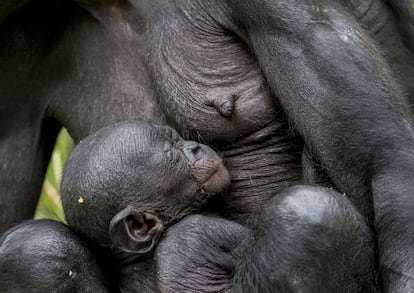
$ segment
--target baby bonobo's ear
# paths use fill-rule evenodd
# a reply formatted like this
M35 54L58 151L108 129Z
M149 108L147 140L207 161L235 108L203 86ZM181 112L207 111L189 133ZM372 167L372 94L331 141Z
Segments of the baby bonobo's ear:
M136 207L128 206L127 207L114 216L110 223L109 232L113 245L120 250L127 253L131 253L137 255L143 255L153 250L158 242L163 232L164 228L162 222L155 213L139 211Z

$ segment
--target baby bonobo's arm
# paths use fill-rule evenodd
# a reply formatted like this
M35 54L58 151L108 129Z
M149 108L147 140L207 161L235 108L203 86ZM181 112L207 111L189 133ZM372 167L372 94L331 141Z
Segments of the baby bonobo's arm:
M190 215L169 229L157 248L155 256L160 292L243 292L241 291L233 291L232 277L245 249L253 240L251 231L244 227L234 222L220 218L197 215Z
M230 184L230 177L218 155L207 146L191 141L184 141L172 128L158 126L140 121L129 121L103 128L79 143L71 155L66 165L62 180L61 192L63 205L67 221L73 229L92 240L98 246L110 248L125 262L141 260L151 255L165 228L178 221L188 214L201 212L214 195L224 190Z

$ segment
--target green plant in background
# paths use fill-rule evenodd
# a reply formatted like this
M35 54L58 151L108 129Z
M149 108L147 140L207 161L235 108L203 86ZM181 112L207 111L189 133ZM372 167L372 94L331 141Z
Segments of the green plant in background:
M62 208L59 189L63 167L74 145L71 138L65 129L62 129L57 138L55 146L48 167L42 189L41 195L35 215L35 219L47 218L65 222L64 215Z

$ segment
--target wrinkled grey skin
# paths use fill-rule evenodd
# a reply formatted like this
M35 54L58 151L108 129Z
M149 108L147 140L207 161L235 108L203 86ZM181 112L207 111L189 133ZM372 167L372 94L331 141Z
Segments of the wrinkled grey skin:
M52 138L58 124L66 125L77 141L94 129L118 120L153 113L136 101L155 95L170 122L186 135L222 148L234 180L232 198L237 200L237 206L232 199L222 205L227 216L241 222L275 192L312 176L302 176L302 143L311 157L310 168L320 165L334 186L348 195L373 222L378 241L379 259L385 291L409 291L413 289L414 261L413 244L414 208L412 179L414 143L407 97L411 102L413 94L411 42L404 43L398 25L403 24L406 39L410 39L409 1L388 1L398 9L401 19L382 1L313 0L301 1L244 0L206 1L78 1L82 9L70 2L35 1L13 14L1 9L0 53L4 61L0 74L3 99L1 131L2 140L0 164L6 172L2 179L0 209L5 210L6 204L11 213L2 213L0 221L4 225L31 215L45 167L44 160L50 152ZM258 193L243 193L248 188L257 186ZM156 87L154 93L149 90L149 85ZM293 128L299 138L293 138Z

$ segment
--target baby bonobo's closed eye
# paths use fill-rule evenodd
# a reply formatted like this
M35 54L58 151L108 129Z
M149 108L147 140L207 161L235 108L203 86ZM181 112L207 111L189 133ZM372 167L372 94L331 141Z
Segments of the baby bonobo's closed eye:
M109 227L109 235L115 248L120 251L137 255L144 255L152 251L157 244L163 232L164 228L162 222L155 213L147 212L148 211L143 212L132 206L128 206L115 215L111 221Z

